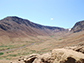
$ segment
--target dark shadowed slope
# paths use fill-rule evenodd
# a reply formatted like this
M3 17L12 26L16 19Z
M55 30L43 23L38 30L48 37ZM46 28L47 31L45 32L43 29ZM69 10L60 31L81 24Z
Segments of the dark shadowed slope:
M57 32L68 32L68 30L63 28L57 27L44 26L42 25L36 24L32 22L31 22L28 20L20 18L15 16L10 16L12 17L7 17L1 20L0 21L0 31L1 29L0 34L3 34L4 31L4 34L10 35L10 34L14 36L18 36L16 35L21 36L19 35L25 36L29 35L33 36L42 35L50 35Z
M75 32L73 33L77 32L84 31L84 21L79 21L81 22L77 22L71 30L71 32Z

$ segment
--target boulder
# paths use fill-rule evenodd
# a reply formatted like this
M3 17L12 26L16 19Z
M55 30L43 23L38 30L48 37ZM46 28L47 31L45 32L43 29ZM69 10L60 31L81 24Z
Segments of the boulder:
M84 54L83 54L79 52L74 51L69 49L65 49L63 48L61 49L54 49L51 54L51 63L84 63Z
M39 54L32 54L28 56L22 57L21 57L17 60L19 61L15 63L84 63L84 54L80 52L75 51L76 49L75 48L77 47L71 47L73 48L68 47L70 48L63 48L51 50L53 51L49 53ZM80 47L80 49L81 49L81 48Z
M71 49L75 51L80 52L84 54L84 46L75 46L71 47L66 47L66 49Z
M39 56L39 57L35 59L33 63L50 63L51 55L51 53L46 53Z

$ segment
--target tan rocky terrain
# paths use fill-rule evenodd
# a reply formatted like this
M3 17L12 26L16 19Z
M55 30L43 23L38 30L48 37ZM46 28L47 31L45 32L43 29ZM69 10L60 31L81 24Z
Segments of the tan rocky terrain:
M33 23L28 20L22 19L23 18L13 17L8 17L6 18L1 20L0 23L0 63L84 63L84 31L82 30L83 31L73 33L72 31L70 32L68 32L68 29L66 29L58 27L52 27L44 26Z
M28 56L22 57L19 58L18 61L14 62L10 62L13 63L84 63L84 46L77 46L75 47L76 46L69 48L63 48L51 50L53 51L48 53L42 54L32 54ZM74 52L74 50L75 50L75 51ZM81 51L78 51L79 50Z
M47 36L38 36L39 40L38 38L38 42L36 38L37 37L31 37L33 38L32 43L30 40L30 44L29 42L26 43L25 41L21 43L20 41L19 44L25 44L25 45L29 44L28 46L22 47L24 48L14 50L9 52L4 52L3 56L2 54L1 57L2 59L0 61L2 63L8 62L8 63L12 62L15 63L13 62L18 63L26 63L26 62L30 63L28 62L33 63L41 63L39 62L45 63L49 63L47 62L52 63L70 63L68 62L73 63L84 63L83 60L84 62L84 38L83 40L84 35L84 31L76 33L69 33L62 37L52 36L54 37L49 36L51 37ZM17 42L16 44L18 44ZM34 42L35 41L37 42Z

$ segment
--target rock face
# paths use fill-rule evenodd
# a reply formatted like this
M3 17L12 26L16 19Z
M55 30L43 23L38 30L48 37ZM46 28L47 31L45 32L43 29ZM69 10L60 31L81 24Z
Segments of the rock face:
M84 54L84 45L83 47L84 44L81 45L72 47L68 47L65 49L71 49L75 51L80 52Z
M71 32L75 32L73 33L77 32L84 31L84 21L79 21L81 22L77 22L71 30Z
M19 62L22 61L25 63L50 63L51 53L46 53L41 55L37 54L33 54L26 57L20 57L18 60Z
M29 20L23 19L15 16L12 16L12 17L7 17L1 20L0 20L0 30L2 30L8 32L8 33L12 33L12 34L16 32L17 34L16 35L18 35L18 34L23 34L23 35L31 35L34 36L35 35L36 36L36 35L49 35L55 32L56 33L56 32L66 32L69 31L67 29L61 28L60 27L43 26L43 25L41 25L31 22ZM15 35L15 34L14 35Z
M78 51L74 51L74 49L65 48L62 48L58 49L51 50L53 51L50 53L46 53L41 55L39 54L34 54L24 57L20 57L16 63L84 63L84 54ZM12 61L12 63L13 63L13 62Z
M71 50L65 49L55 49L52 51L51 58L51 63L84 63L84 54Z

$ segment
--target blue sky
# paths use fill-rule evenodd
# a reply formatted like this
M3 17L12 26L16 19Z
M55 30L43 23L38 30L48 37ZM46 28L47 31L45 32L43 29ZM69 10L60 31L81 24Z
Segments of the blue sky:
M0 0L0 19L2 19L8 16L17 16L22 18L27 19L35 23L36 23L49 26L54 26L58 27L69 28L73 27L75 23L81 20L84 20L84 0Z

